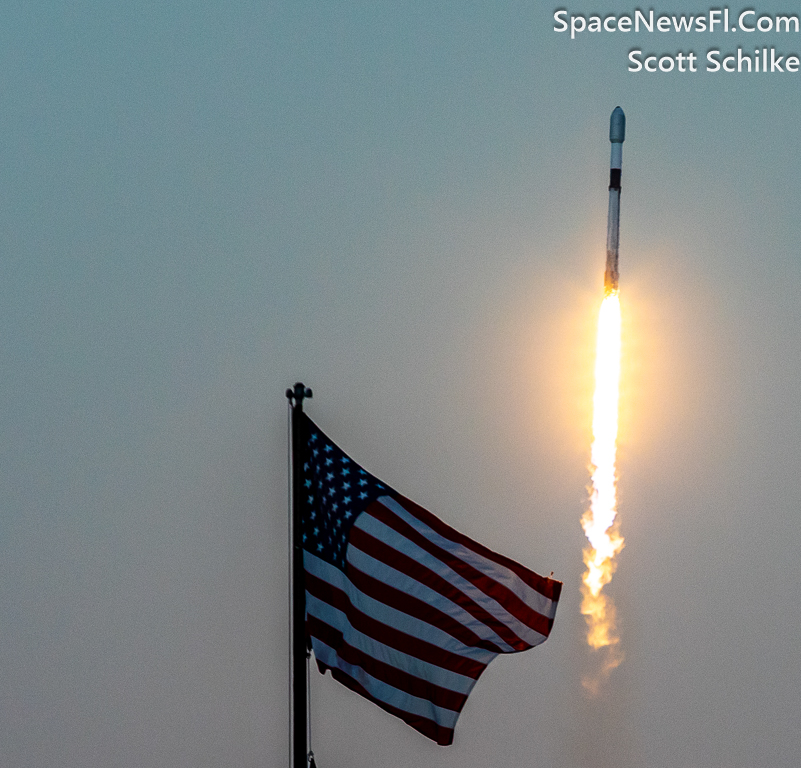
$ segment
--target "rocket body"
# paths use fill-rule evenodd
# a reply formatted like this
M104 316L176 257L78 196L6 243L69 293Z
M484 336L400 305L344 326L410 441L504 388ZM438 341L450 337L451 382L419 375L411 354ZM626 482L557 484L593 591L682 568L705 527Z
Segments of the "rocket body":
M610 118L610 139L611 147L607 241L606 251L607 255L604 282L605 293L609 294L618 291L619 272L618 267L620 198L621 190L622 146L625 137L625 116L623 111L618 105L613 112Z

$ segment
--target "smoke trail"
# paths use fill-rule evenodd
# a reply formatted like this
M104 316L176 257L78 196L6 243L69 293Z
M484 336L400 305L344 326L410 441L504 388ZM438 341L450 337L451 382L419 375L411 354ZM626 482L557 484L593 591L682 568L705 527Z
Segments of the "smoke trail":
M603 681L623 660L616 628L615 605L603 592L604 586L610 582L616 568L615 556L624 547L624 541L618 532L616 522L617 505L616 494L616 443L618 427L618 412L621 340L621 315L618 291L614 290L607 293L600 308L597 339L593 409L593 439L591 455L592 485L589 510L582 515L581 524L590 545L584 551L584 562L587 568L582 581L583 598L581 608L587 623L587 642L593 648L603 653L598 671L582 681L589 693L597 694Z

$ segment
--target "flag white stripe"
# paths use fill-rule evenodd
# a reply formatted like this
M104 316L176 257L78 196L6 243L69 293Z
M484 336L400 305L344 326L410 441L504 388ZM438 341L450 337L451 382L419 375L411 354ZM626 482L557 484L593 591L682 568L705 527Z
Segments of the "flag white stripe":
M507 626L518 637L531 645L536 645L544 641L545 637L522 622L495 600L479 589L467 579L456 572L449 566L419 546L379 520L366 512L360 516L354 525L377 539L412 558L447 581L456 589L469 596L472 601L479 605L500 622ZM492 574L486 574L490 579Z
M383 702L400 710L432 720L442 727L453 729L459 716L458 712L437 706L429 700L414 696L374 678L358 666L350 664L339 658L335 650L318 639L314 637L315 649L315 656L327 666L339 669L362 685L370 695Z
M507 653L515 650L489 627L458 605L424 584L374 558L351 544L347 551L347 560L357 569L381 581L436 607L470 630L481 639L490 641ZM451 638L452 642L458 644L460 648L464 647L460 641ZM490 651L483 651L493 656L497 655Z
M346 615L334 607L307 593L307 613L342 632L344 640L347 644L376 659L443 688L467 695L475 685L476 679L440 667L386 645L360 632L351 626Z
M397 501L388 496L383 496L377 500L433 543L501 583L535 611L549 618L553 618L556 610L556 603L527 584L516 574L504 566L479 554L460 543L445 537L410 513Z
M347 593L355 608L365 614L386 625L443 649L486 665L498 655L489 650L464 645L461 641L435 626L427 623L374 599L357 589L340 569L308 552L304 552L304 566L307 571L335 587Z

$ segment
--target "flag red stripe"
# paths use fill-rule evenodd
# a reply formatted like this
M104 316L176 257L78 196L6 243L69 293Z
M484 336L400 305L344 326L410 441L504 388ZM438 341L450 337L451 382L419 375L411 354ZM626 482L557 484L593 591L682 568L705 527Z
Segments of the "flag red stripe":
M533 609L507 587L433 542L381 503L377 502L368 507L367 512L447 565L454 571L477 587L480 591L497 602L507 611L524 624L538 633L547 637L550 630L549 619ZM526 647L530 647L530 643L526 643Z
M405 711L388 704L374 697L358 682L341 670L329 667L318 660L318 667L322 673L330 669L333 678L356 693L371 701L389 713L399 718L428 738L443 746L451 745L453 741L454 729L441 726L429 719Z
M510 646L516 650L524 650L532 646L518 637L509 627L446 580L412 558L398 551L354 525L350 535L350 544L355 547L436 591L441 595L457 604L479 621L490 628ZM372 507L376 506L385 509L382 504L372 505L368 514L372 514Z
M311 616L307 619L307 628L310 634L336 650L337 656L348 664L359 667L372 677L388 685L412 696L430 701L438 707L460 712L467 699L467 695L444 688L377 659L345 642L343 633L315 617Z
M497 553L453 529L431 513L395 491L392 496L399 503L412 515L441 535L456 542L478 554L510 570L529 586L544 596L555 602L559 600L563 583L546 577L542 577L513 560Z
M306 571L306 589L312 595L339 610L347 616L350 623L356 630L377 641L429 663L476 680L486 665L444 649L426 641L389 626L369 616L355 608L346 592L311 574Z
M480 648L498 654L504 651L490 641L482 639L459 621L429 603L373 577L359 570L349 563L348 568L348 578L361 592L414 618L428 623L447 633L468 647Z

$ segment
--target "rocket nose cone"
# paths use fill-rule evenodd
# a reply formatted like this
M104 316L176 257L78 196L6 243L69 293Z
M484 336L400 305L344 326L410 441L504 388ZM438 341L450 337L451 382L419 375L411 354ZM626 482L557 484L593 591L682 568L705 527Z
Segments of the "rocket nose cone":
M622 143L625 138L625 114L619 105L613 111L610 118L610 130L609 134L610 142L615 143Z

